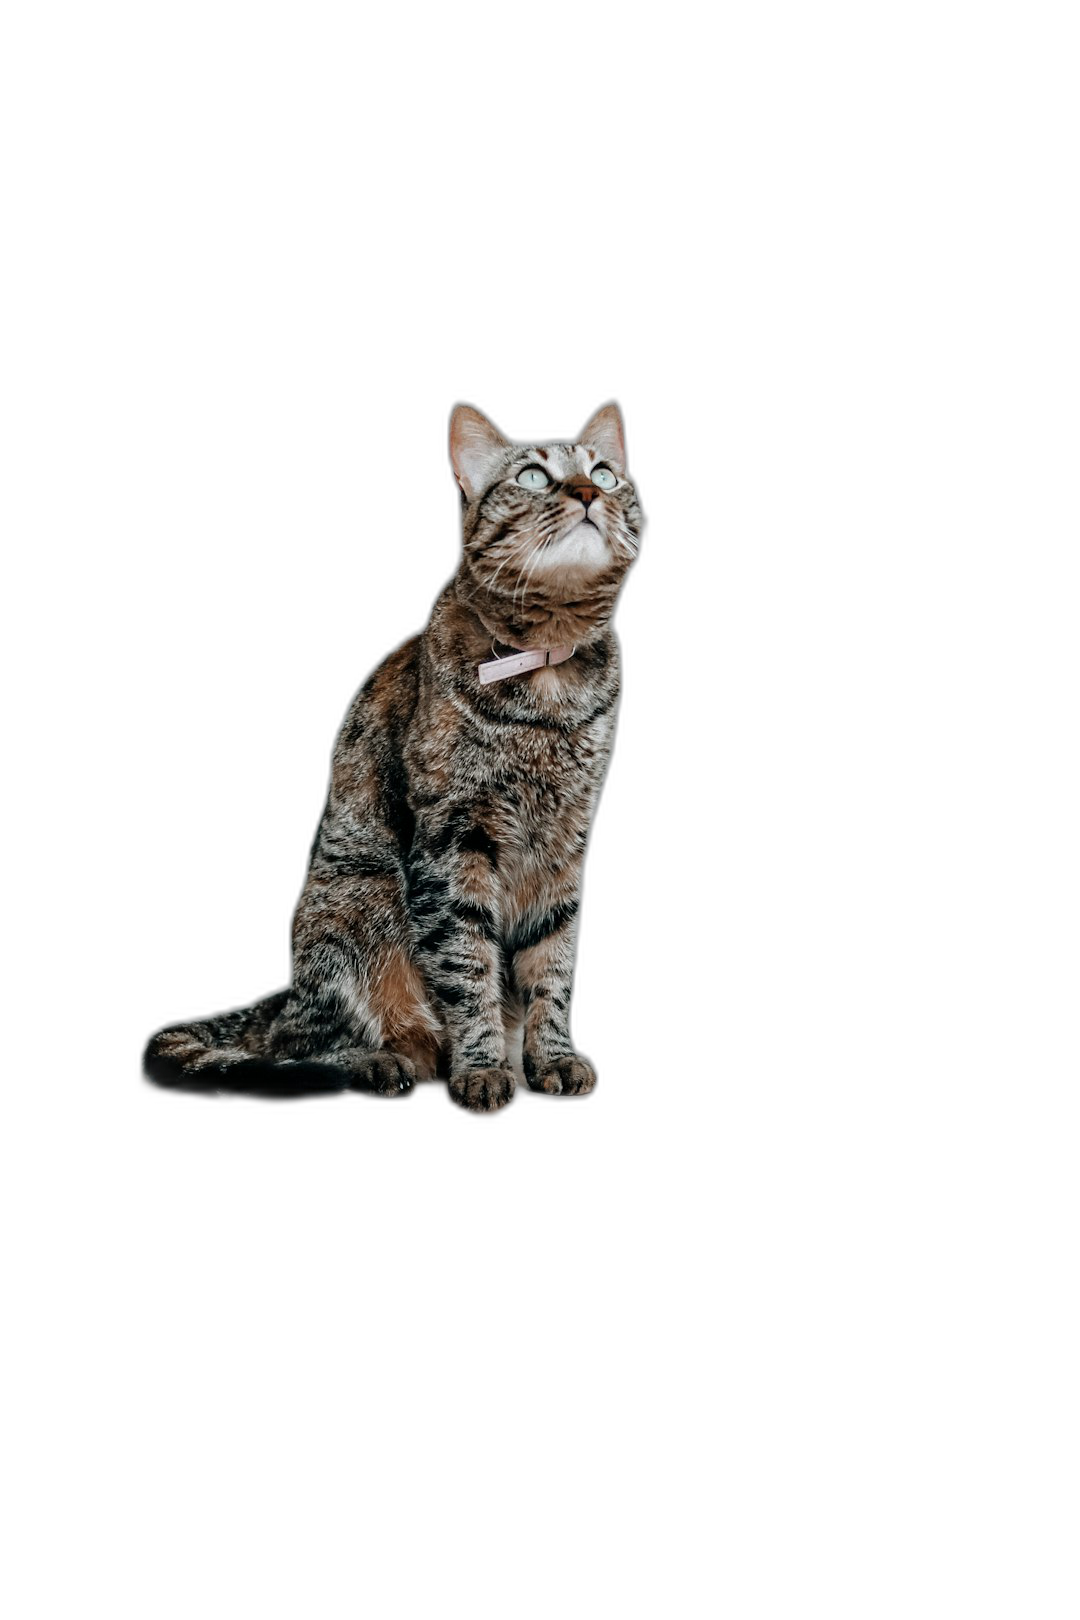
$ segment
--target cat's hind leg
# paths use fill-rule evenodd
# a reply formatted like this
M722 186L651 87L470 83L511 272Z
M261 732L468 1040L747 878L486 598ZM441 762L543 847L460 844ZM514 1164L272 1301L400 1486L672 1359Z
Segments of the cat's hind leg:
M391 1096L409 1088L415 1079L434 1076L441 1029L412 958L401 871L329 874L322 866L301 897L294 925L294 983L268 1035L267 1055L278 1061L313 1061L347 1071L349 1087Z

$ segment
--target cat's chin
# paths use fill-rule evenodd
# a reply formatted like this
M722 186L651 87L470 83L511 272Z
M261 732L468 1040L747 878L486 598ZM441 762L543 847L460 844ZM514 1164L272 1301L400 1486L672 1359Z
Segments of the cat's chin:
M549 573L569 569L579 573L606 568L612 559L608 543L599 529L591 522L584 519L560 539L546 546L538 559L537 572Z

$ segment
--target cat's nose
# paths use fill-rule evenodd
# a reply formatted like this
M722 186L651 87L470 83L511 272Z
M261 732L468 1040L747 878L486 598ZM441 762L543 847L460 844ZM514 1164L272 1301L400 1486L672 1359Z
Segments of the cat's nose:
M565 487L570 495L579 499L587 507L599 492L596 487L588 479L577 479L567 483Z

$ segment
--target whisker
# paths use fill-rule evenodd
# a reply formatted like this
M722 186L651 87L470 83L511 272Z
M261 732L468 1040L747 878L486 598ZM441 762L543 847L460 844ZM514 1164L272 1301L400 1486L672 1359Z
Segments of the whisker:
M524 608L524 596L528 572L535 558L535 553L530 553L523 565L516 579L512 599L512 612L516 615L518 611L517 602L519 587L522 594L522 612Z
M520 549L516 546L510 550L499 564L491 578L487 583L487 589L492 590L496 580L507 563L518 558L520 554Z
M536 545L528 561L527 567L523 569L519 579L522 590L521 613L525 612L525 594L532 571L538 561L543 549L543 545ZM514 602L516 611L517 591L515 587Z

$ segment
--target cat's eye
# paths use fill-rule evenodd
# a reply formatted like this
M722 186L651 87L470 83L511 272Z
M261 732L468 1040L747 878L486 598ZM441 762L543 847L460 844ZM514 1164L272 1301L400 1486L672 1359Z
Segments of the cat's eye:
M550 480L545 472L539 466L529 466L518 474L516 481L519 485L528 489L538 490L548 485Z
M607 466L599 466L592 470L592 481L603 490L608 491L614 489L619 481L616 476Z

